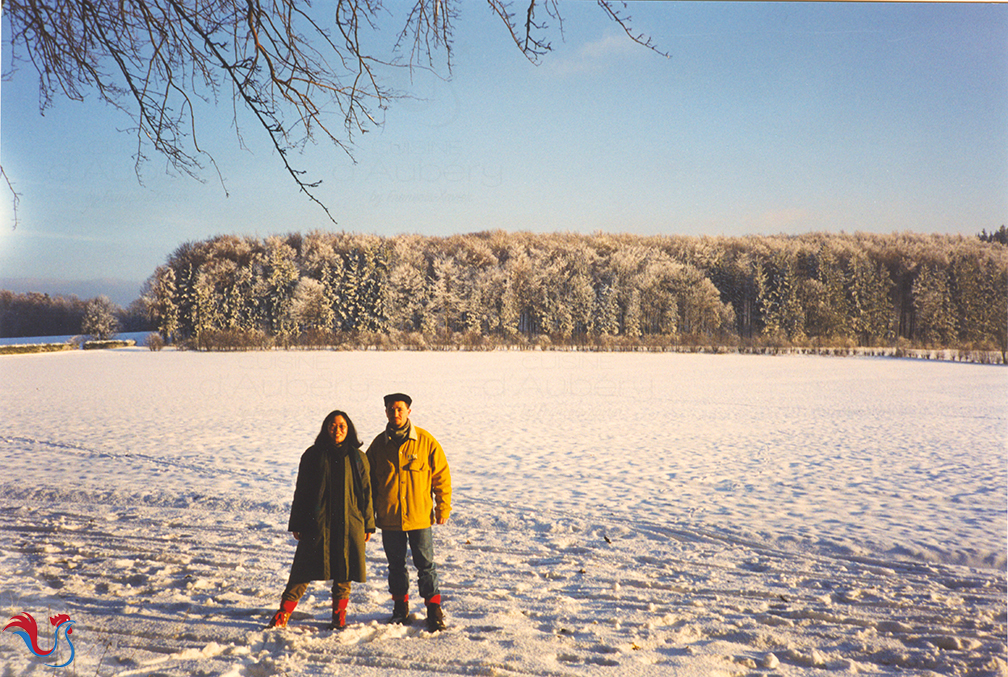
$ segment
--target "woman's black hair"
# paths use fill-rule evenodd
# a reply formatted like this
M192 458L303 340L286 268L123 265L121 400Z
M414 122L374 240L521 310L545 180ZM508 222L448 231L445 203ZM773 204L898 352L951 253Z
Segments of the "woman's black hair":
M345 445L349 445L351 448L358 449L362 446L353 423L349 416L344 412L340 410L336 410L329 413L324 420L320 431L314 443L320 446L332 446L335 444L329 432L329 428L336 417L339 416L343 417L347 424L347 436L343 443Z

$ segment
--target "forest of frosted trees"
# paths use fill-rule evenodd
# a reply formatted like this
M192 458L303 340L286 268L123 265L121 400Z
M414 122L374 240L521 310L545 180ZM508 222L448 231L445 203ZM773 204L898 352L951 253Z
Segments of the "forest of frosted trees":
M1008 246L971 237L915 234L812 234L800 236L713 237L507 233L496 231L443 237L413 235L381 236L323 232L258 238L226 235L181 245L148 281L145 298L159 332L168 340L199 349L241 348L273 346L375 345L389 347L532 345L580 345L597 348L772 345L783 346L926 346L1004 352L1008 319Z
M106 297L97 297L90 299L81 299L75 296L55 296L34 292L20 294L0 289L0 338L91 334L100 327L99 334L107 334L117 327L124 331L133 332L149 330L148 310L144 300L138 298L126 310L115 305Z

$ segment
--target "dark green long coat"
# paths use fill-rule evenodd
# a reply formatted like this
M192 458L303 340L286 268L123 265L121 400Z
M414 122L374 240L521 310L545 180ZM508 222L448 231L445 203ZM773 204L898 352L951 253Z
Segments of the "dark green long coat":
M314 580L355 581L366 582L365 533L373 533L375 529L368 460L359 449L317 443L305 451L301 459L288 527L289 531L301 533L291 570L289 583L300 583ZM349 454L354 454L359 461L359 485L355 480Z

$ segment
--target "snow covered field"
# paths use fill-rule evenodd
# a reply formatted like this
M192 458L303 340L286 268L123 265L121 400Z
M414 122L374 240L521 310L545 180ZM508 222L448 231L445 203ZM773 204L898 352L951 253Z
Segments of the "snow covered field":
M1008 430L1008 371L1001 367L891 359L575 353L285 352L214 354L136 349L0 357L0 601L7 618L28 611L46 630L41 647L52 646L48 616L66 612L75 621L73 674L116 675L428 674L672 675L803 674L824 671L883 675L1006 674L1006 434ZM436 635L381 623L390 611L380 541L369 544L369 582L354 587L347 631L328 633L329 588L314 583L287 630L263 630L284 585L294 548L285 528L298 460L331 408L347 409L366 443L384 427L381 396L398 389L414 396L413 420L440 438L450 461L455 489L453 519L434 534L450 630ZM57 674L8 631L0 637L0 675Z

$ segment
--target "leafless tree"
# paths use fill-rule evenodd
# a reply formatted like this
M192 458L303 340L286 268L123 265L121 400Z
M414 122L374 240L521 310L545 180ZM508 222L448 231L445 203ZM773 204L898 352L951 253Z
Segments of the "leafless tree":
M197 135L196 99L218 103L230 94L238 143L245 146L238 111L245 108L267 135L296 187L334 219L313 191L320 185L292 164L291 152L322 139L349 155L356 136L381 124L381 113L399 94L384 85L391 68L420 68L451 73L453 24L457 16L453 0L416 0L409 10L393 48L385 55L374 35L390 11L378 0L338 0L330 17L306 0L2 0L2 9L10 23L13 75L19 64L30 63L39 77L41 111L61 96L80 101L90 92L130 116L137 142L134 158L138 176L150 150L164 157L172 169L199 179L207 162L221 175L212 156L204 149ZM549 38L563 29L556 0L530 0L519 10L503 0L487 0L490 8L506 26L517 47L535 64L551 50ZM598 4L635 42L655 50L649 38L633 31L624 4L600 0Z

